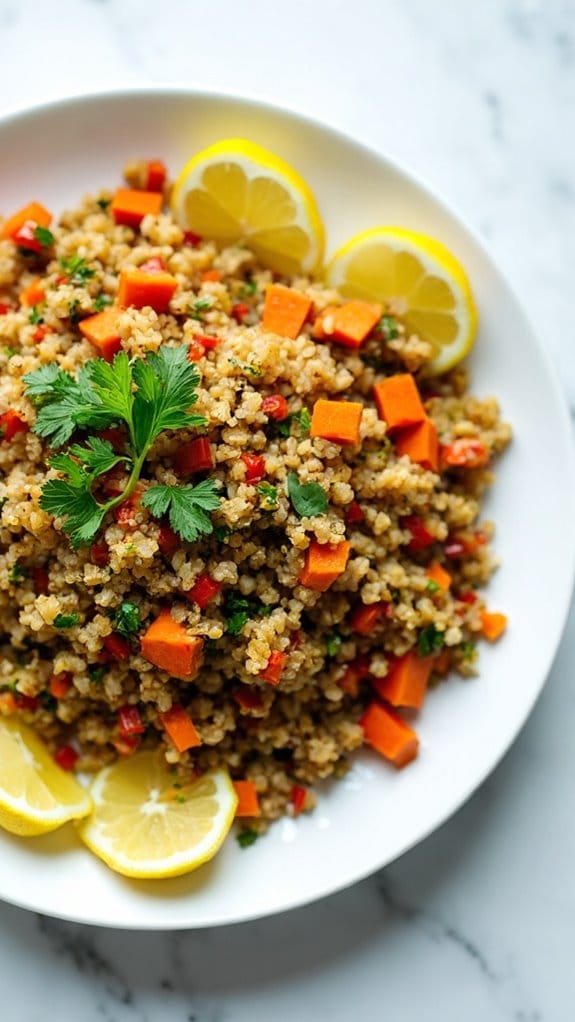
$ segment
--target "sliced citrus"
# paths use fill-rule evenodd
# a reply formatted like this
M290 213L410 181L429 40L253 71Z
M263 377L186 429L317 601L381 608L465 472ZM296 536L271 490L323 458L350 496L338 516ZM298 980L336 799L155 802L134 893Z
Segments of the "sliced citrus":
M57 765L45 745L31 729L16 719L2 719L0 723L0 826L13 833L23 836L34 836L56 829L68 821L86 816L91 810L91 798L76 779Z
M324 228L313 193L299 173L282 159L259 145L243 139L228 139L211 146L191 158L178 177L172 195L172 209L177 220L184 228L223 244L245 242L263 264L283 274L312 273L321 262L324 244Z
M432 361L428 365L428 372L439 373L448 370L468 354L474 343L477 326L477 313L468 279L460 263L440 242L423 234L397 227L379 227L358 234L338 250L327 267L326 278L327 285L336 288L345 296L389 303L400 312L408 330L431 344L433 351Z
M238 798L226 770L215 770L184 786L178 784L176 775L157 751L145 751L103 769L94 779L90 791L95 806L92 816L78 825L79 835L87 846L113 870L127 876L145 879L165 878L188 873L212 858L220 848L233 821Z

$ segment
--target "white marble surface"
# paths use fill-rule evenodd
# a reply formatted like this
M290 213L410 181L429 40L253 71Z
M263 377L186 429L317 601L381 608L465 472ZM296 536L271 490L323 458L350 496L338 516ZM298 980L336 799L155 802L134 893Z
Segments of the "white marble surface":
M574 1017L575 821L572 792L575 773L573 662L575 658L575 617L573 613L549 683L524 733L489 782L449 824L385 872L319 904L281 917L234 928L171 935L127 934L63 924L0 905L0 983L3 1018L10 1022L43 1022L47 1017L112 1022L267 1022L361 1019L415 1022L568 1022ZM177 82L234 90L283 102L316 115L399 157L448 196L484 234L529 307L575 405L575 362L571 353L573 276L575 264L575 182L572 157L575 122L575 2L568 0L297 0L283 6L264 0L195 0L0 0L0 110L50 97L126 83Z

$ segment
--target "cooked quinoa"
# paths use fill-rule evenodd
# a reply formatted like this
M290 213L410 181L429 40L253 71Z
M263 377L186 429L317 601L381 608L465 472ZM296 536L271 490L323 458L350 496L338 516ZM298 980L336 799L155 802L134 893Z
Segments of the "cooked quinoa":
M359 349L312 337L314 319L344 299L308 277L279 278L260 266L246 247L224 248L184 233L169 214L145 215L138 229L115 223L109 207L111 193L104 191L62 215L50 245L38 253L25 253L11 240L0 241L0 414L5 428L0 447L0 619L1 625L0 710L19 714L57 751L72 747L77 771L94 771L139 747L161 746L167 760L192 773L225 765L233 778L255 781L264 822L293 811L293 787L305 788L305 808L313 807L318 781L345 773L353 752L363 744L362 713L374 697L373 681L385 677L391 664L410 651L435 656L431 685L453 670L466 677L475 673L485 603L481 591L497 564L489 545L494 525L480 519L480 497L493 480L492 462L510 441L510 427L500 420L497 400L469 395L467 372L460 367L439 378L425 373L432 346L407 332L393 306ZM194 412L206 418L206 428L164 431L148 453L137 493L139 499L152 484L179 484L177 453L199 434L208 438L213 466L192 481L207 477L219 483L220 506L211 514L212 532L185 543L135 498L106 517L93 543L74 549L62 524L39 505L43 485L59 473L46 462L53 452L33 429L37 411L26 395L24 376L54 362L71 375L98 353L80 331L80 322L115 302L120 271L158 257L178 283L165 314L148 307L123 309L116 319L122 350L135 360L168 346L191 345L200 376ZM444 452L458 438L474 438L487 454L479 468L443 465L437 474L401 455L373 401L373 384L397 373L412 373ZM163 609L202 642L200 671L188 681L171 677L143 656L139 638ZM266 289L275 280L309 296L312 312L295 340L267 331L261 325ZM309 419L319 398L361 403L360 443L342 444L309 435ZM338 544L350 541L348 565L324 593L299 581L310 542ZM186 708L202 744L179 754L159 718L175 705ZM302 483L318 483L327 498L327 511L306 518L296 512L286 484L290 472ZM131 738L122 731L119 713L133 706L146 731ZM382 610L366 635L353 626L362 604ZM210 600L201 608L188 594L204 575L214 583ZM439 562L453 579L447 592L431 583L426 570ZM132 608L137 628L119 635L116 628L126 605ZM263 457L265 476L251 483L247 454ZM278 395L287 414L279 419L263 410L263 400ZM128 183L141 186L141 164L126 169ZM272 662L282 663L278 684L265 679ZM122 485L122 464L109 473L108 484ZM60 698L51 694L54 678L66 679ZM41 292L28 290L41 277Z

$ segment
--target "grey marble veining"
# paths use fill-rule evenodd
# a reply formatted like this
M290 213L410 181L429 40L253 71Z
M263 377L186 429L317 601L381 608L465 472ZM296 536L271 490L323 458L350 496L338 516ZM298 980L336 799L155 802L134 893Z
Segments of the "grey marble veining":
M280 917L224 929L172 934L128 934L61 923L0 905L0 976L3 1018L10 1022L45 1022L46 1018L76 1018L83 1022L281 1022L298 1018L303 1022L398 1019L409 1022L569 1022L575 1016L573 962L575 907L575 815L573 808L575 690L570 680L575 653L575 621L573 613L549 684L523 734L494 775L449 824L384 872L321 903ZM575 407L572 306L575 259L575 3L571 0L371 0L295 0L281 9L265 0L251 2L174 0L162 5L145 0L0 0L0 110L57 95L132 82L187 82L259 95L310 112L398 156L451 200L486 238L526 301Z

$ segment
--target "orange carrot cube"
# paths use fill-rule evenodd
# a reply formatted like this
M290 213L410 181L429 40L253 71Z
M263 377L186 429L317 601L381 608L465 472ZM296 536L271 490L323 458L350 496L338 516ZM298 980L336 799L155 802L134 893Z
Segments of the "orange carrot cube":
M167 272L148 272L133 268L126 268L121 270L118 295L118 302L121 307L129 307L142 308L148 305L158 313L163 313L168 311L170 301L177 287L177 279Z
M238 798L238 804L236 810L236 817L260 817L261 811L257 790L254 782L248 780L232 781Z
M443 567L439 562L433 562L428 568L426 572L428 579L436 584L444 592L448 591L452 582L452 577Z
M422 423L401 430L396 437L396 449L399 456L407 455L411 461L420 464L423 468L435 472L439 470L439 449L437 433L434 423L426 418Z
M364 733L364 740L385 758L391 762L398 768L403 767L417 756L419 743L416 732L406 724L404 720L391 710L374 701L368 706L360 720Z
M161 210L163 202L162 192L152 191L146 191L138 189L117 188L110 208L116 223L136 228L140 225L141 221L147 214L158 215Z
M302 292L277 284L271 284L266 291L262 321L263 329L291 339L297 338L300 333L309 313L312 304L310 299Z
M196 636L190 636L183 625L172 618L168 609L161 611L141 638L141 651L144 658L173 677L188 681L193 679L199 671L203 647L203 638Z
M409 372L389 377L375 384L373 389L375 402L377 406L380 417L386 421L389 431L414 425L422 422L427 417L413 376Z
M415 651L410 651L404 655L391 661L387 675L383 678L373 678L373 685L380 696L394 706L420 708L424 700L434 661L432 656L421 657Z
M495 642L503 633L507 629L508 619L505 614L498 612L494 612L482 611L480 615L482 627L482 632L484 636L488 641Z
M115 354L121 349L121 339L117 327L118 310L111 307L79 322L79 329L83 336L92 343L102 357L111 362Z
M320 592L325 592L346 569L351 544L347 541L336 544L320 544L313 538L306 552L306 558L304 566L298 579L302 585Z
M318 437L342 444L357 444L360 438L359 434L363 408L362 403L343 401L331 401L320 398L314 405L312 416L310 433L310 437Z
M0 238L5 239L9 238L14 239L23 225L29 221L33 222L35 225L48 228L52 220L52 214L38 202L31 202L24 207L16 212L6 220L0 228Z

